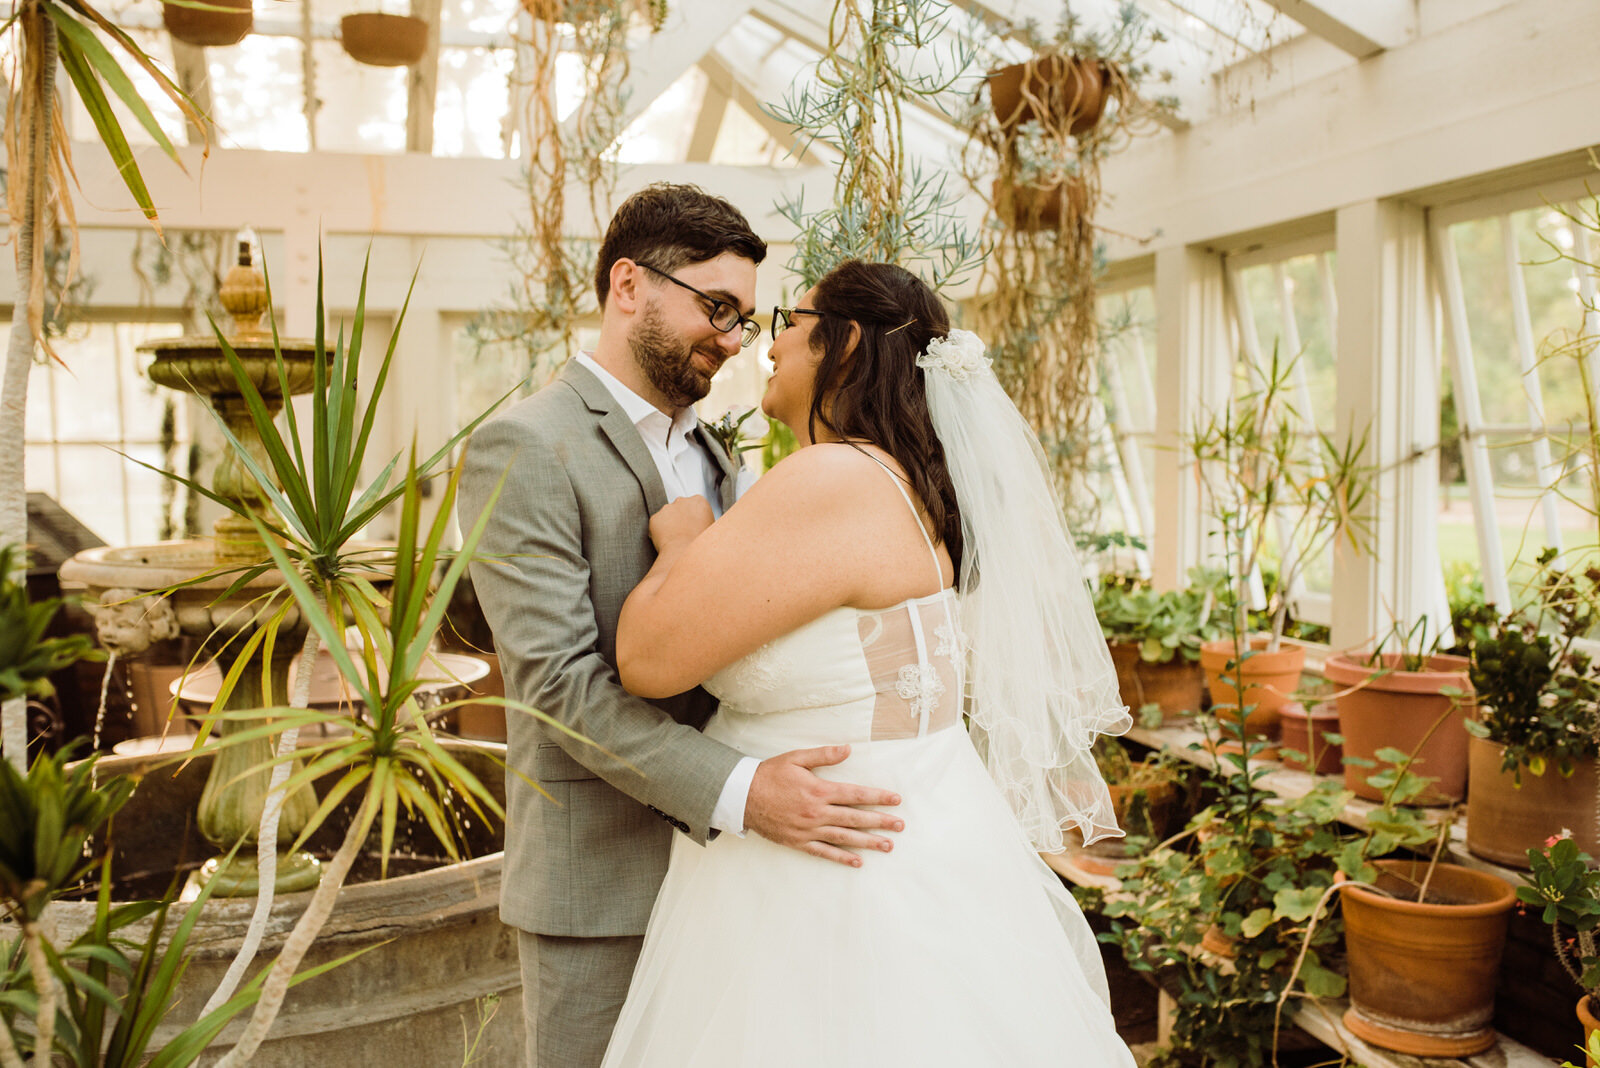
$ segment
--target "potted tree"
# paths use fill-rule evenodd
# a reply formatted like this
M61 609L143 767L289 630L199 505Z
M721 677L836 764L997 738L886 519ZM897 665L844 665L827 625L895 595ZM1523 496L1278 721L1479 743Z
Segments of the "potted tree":
M1225 576L1216 569L1195 568L1189 586L1182 590L1156 592L1147 581L1121 576L1104 577L1094 599L1096 612L1116 667L1123 699L1135 710L1155 709L1167 716L1183 716L1199 710L1205 688L1199 661L1202 644L1222 634L1218 590Z
M1294 360L1282 360L1275 348L1266 366L1251 368L1254 384L1221 409L1203 418L1185 442L1205 491L1206 505L1222 539L1228 578L1224 638L1202 644L1200 657L1216 711L1222 716L1246 714L1246 732L1254 737L1275 735L1279 709L1299 687L1305 648L1283 641L1292 597L1310 561L1316 559L1339 538L1358 551L1366 551L1371 533L1364 512L1375 471L1365 459L1366 438L1341 442L1308 428L1290 399ZM1258 634L1251 631L1252 584L1259 580L1267 629ZM1279 560L1275 571L1264 567L1268 547L1276 543Z
M1509 866L1525 867L1530 851L1565 829L1584 852L1600 853L1600 824L1594 807L1597 794L1596 758L1600 755L1600 671L1578 643L1593 630L1600 608L1594 576L1556 568L1554 552L1541 553L1536 598L1526 607L1503 617L1483 607L1470 619L1471 681L1480 698L1476 716L1466 724L1472 788L1468 796L1467 846L1473 853Z

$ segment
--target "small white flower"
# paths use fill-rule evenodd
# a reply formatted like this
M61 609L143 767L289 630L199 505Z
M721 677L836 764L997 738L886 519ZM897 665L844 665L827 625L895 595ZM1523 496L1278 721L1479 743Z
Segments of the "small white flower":
M926 354L918 357L917 364L927 369L942 370L958 381L964 381L987 370L993 361L985 355L986 346L976 334L966 330L957 329L951 331L947 337L934 339L928 345Z

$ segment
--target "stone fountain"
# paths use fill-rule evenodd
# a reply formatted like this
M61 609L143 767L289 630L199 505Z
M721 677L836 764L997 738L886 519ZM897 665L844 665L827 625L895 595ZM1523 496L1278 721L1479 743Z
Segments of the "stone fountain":
M172 627L201 641L205 657L214 657L224 672L238 667L241 674L224 710L247 710L288 704L290 661L304 637L306 624L292 607L269 657L256 654L238 661L249 636L262 622L263 597L281 586L281 576L270 570L225 598L241 568L260 563L268 555L253 523L231 511L214 524L214 538L130 547L100 547L77 554L61 568L62 581L87 588L86 602L102 605L97 613L101 642L115 652L135 652ZM230 864L215 856L196 873L219 896L256 894L255 838L270 776L263 766L273 755L269 739L226 747L215 761L199 807L198 826L220 855L241 839L245 844ZM309 391L313 381L313 342L274 338L261 324L270 304L263 274L251 262L250 243L240 241L238 261L229 271L220 290L220 301L233 320L228 340L273 415L283 407L285 382L291 395ZM204 397L265 471L271 469L233 372L215 336L156 340L139 347L156 355L147 373L155 383ZM230 448L211 477L212 491L265 515L266 496ZM316 886L320 863L304 850L280 854L276 890L287 893ZM279 830L280 848L292 843L316 809L316 795L307 784L287 798ZM220 735L243 729L230 720L219 720Z

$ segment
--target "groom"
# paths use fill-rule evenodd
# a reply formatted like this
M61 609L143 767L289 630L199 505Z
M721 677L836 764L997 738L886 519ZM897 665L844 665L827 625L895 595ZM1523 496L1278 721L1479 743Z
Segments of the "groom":
M595 351L574 357L551 384L487 422L472 436L464 464L459 513L463 529L473 524L505 477L470 572L500 653L510 696L547 713L595 744L585 744L513 711L508 717L507 827L501 918L519 932L530 1068L594 1068L600 1063L628 987L653 902L665 873L674 827L701 846L718 833L754 832L797 849L860 846L871 831L900 829L898 817L864 807L897 804L889 792L822 780L811 769L843 761L844 746L795 751L759 762L699 733L716 704L701 688L662 701L645 701L622 690L614 668L616 625L622 602L654 561L648 518L672 498L701 493L719 514L735 501L735 464L697 422L692 404L705 396L716 370L760 332L753 320L755 274L767 248L734 206L693 186L654 184L628 198L610 223L600 248L595 281L603 318Z

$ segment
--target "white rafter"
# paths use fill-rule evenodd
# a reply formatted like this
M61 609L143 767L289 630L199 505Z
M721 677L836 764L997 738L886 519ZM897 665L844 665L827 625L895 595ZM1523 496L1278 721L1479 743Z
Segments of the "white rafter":
M752 0L680 0L671 7L665 26L647 37L630 53L630 71L627 83L628 95L619 129L625 129L684 74L710 52L717 42L752 6ZM575 134L582 109L567 119L564 125L568 134Z
M1414 38L1417 31L1414 4L1406 0L1264 0L1275 9L1298 22L1308 30L1357 59L1364 59L1383 51L1397 47Z

